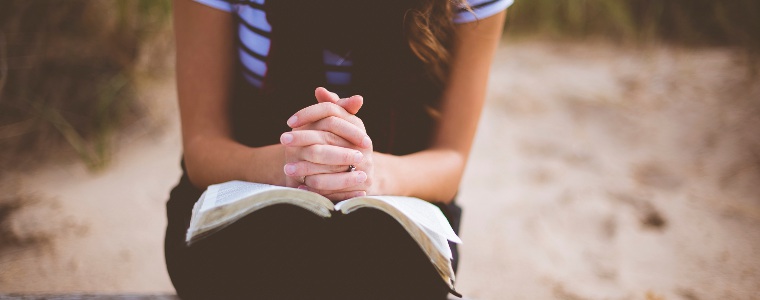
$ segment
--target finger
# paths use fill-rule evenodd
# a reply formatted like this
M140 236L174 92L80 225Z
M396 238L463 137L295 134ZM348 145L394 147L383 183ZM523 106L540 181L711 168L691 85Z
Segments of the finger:
M364 129L357 126L343 119L336 117L329 117L305 126L297 128L293 132L304 130L312 130L329 132L347 141L356 146L364 148L369 148L371 145L371 140L364 130ZM330 136L323 136L323 138L333 138Z
M364 132L366 132L366 129L363 121L359 118L354 115L350 115L347 117L343 118L334 116L330 116L318 121L307 124L297 128L300 129L305 129L304 127L311 125L309 124L314 124L321 121L332 118L335 118L347 121L349 123L359 128Z
M363 105L363 97L359 95L355 95L348 98L340 99L335 103L337 104L343 108L349 113L353 115L357 114Z
M344 119L354 115L348 113L345 109L334 103L328 102L322 102L310 106L300 110L288 119L287 123L291 128L295 128L332 116Z
M354 147L355 145L340 136L328 131L322 130L297 130L295 131L283 133L280 138L280 141L283 145L291 147L303 147L318 144L333 145L348 148Z
M341 201L353 198L358 197L366 196L368 194L364 191L353 191L351 192L339 192L328 194L324 194L322 195L326 197L332 201L335 202Z
M329 199L334 202L350 199L350 198L366 196L367 192L362 190L356 191L341 191L335 192L325 191L321 191L308 187L304 185L301 185L296 188L317 193L321 194Z
M304 146L300 152L300 159L314 163L320 164L337 165L355 165L360 163L363 159L363 154L359 151L348 148L330 145L316 144L318 145Z
M329 191L335 191L342 190L363 184L367 179L367 173L360 171L348 172L323 174L314 175L305 177L305 185L310 188L318 190Z
M324 102L329 102L336 103L340 98L338 95L327 90L326 88L322 87L318 87L315 91L315 97L319 103Z
M352 96L348 98L339 99L338 95L330 91L323 87L320 87L315 90L315 97L319 103L324 102L329 102L334 103L340 106L345 109L348 113L356 115L361 108L363 104L363 97L358 95Z
M352 197L366 196L367 194L365 186L355 186L345 190L332 191L328 190L320 190L306 186L303 184L298 186L299 189L305 190L313 192L318 193L325 196L332 195L336 195L343 194ZM355 189L358 187L360 189Z
M290 162L284 166L284 173L288 176L300 179L301 177L320 174L338 173L345 172L349 169L349 165L332 165L318 164L306 161ZM303 180L300 181L303 183Z

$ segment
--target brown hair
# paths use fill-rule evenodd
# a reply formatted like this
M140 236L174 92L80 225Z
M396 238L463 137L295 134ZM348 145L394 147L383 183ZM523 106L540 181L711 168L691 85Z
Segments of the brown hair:
M407 40L412 51L427 67L429 73L440 82L445 82L447 77L450 57L450 47L453 40L454 23L453 22L454 10L462 8L472 12L471 8L467 4L464 0L419 0L418 8L407 11L404 22L404 28Z

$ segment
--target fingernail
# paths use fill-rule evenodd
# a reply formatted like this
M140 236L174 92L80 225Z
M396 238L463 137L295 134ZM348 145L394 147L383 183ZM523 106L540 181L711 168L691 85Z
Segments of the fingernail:
M285 174L290 175L291 175L295 174L296 170L296 166L293 164L287 164L284 166L284 170Z
M295 116L290 117L287 121L287 124L291 127L293 127L296 123L298 119L298 117L294 115Z
M361 192L357 192L354 196L355 197L360 197L365 196L368 194L364 191L359 191Z
M363 159L363 155L362 153L357 151L358 152L355 152L353 161L356 163L358 163L362 161Z
M333 96L335 98L339 98L339 95L337 93L331 92L330 92Z
M293 137L292 134L288 133L283 133L285 134L281 135L281 139L280 140L282 144L288 144L292 142L293 141Z
M296 188L303 190L307 190L308 192L308 187L304 185L300 185Z
M371 147L372 143L371 139L368 136L363 138L361 145L363 148L367 148Z
M364 172L357 172L356 178L356 182L359 183L363 183L367 178L367 174Z

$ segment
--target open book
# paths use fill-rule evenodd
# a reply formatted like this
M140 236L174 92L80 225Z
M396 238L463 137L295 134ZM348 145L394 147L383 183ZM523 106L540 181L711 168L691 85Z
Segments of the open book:
M369 196L353 198L334 204L328 199L316 193L298 189L240 181L232 181L209 186L194 206L186 240L189 244L222 229L254 211L276 204L289 204L299 206L325 218L331 217L333 213L348 214L357 209L364 208L377 209L386 213L398 221L407 232L417 243L433 264L441 277L453 292L454 274L451 263L452 253L447 241L461 243L460 238L456 235L440 209L432 204L417 198L394 196Z

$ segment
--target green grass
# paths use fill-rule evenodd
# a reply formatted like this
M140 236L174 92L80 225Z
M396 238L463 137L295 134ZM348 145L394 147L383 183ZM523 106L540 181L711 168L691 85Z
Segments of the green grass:
M145 45L155 37L170 30L170 0L124 0L110 1L76 0L4 0L0 4L0 167L4 169L25 164L42 156L55 156L72 150L92 169L100 169L108 163L111 142L118 130L142 114L135 100L135 82L142 74L136 68Z
M507 33L515 35L539 35L557 38L603 38L615 41L642 43L662 41L690 46L738 46L757 51L760 46L760 0L736 0L726 1L704 0L517 0L509 11Z

